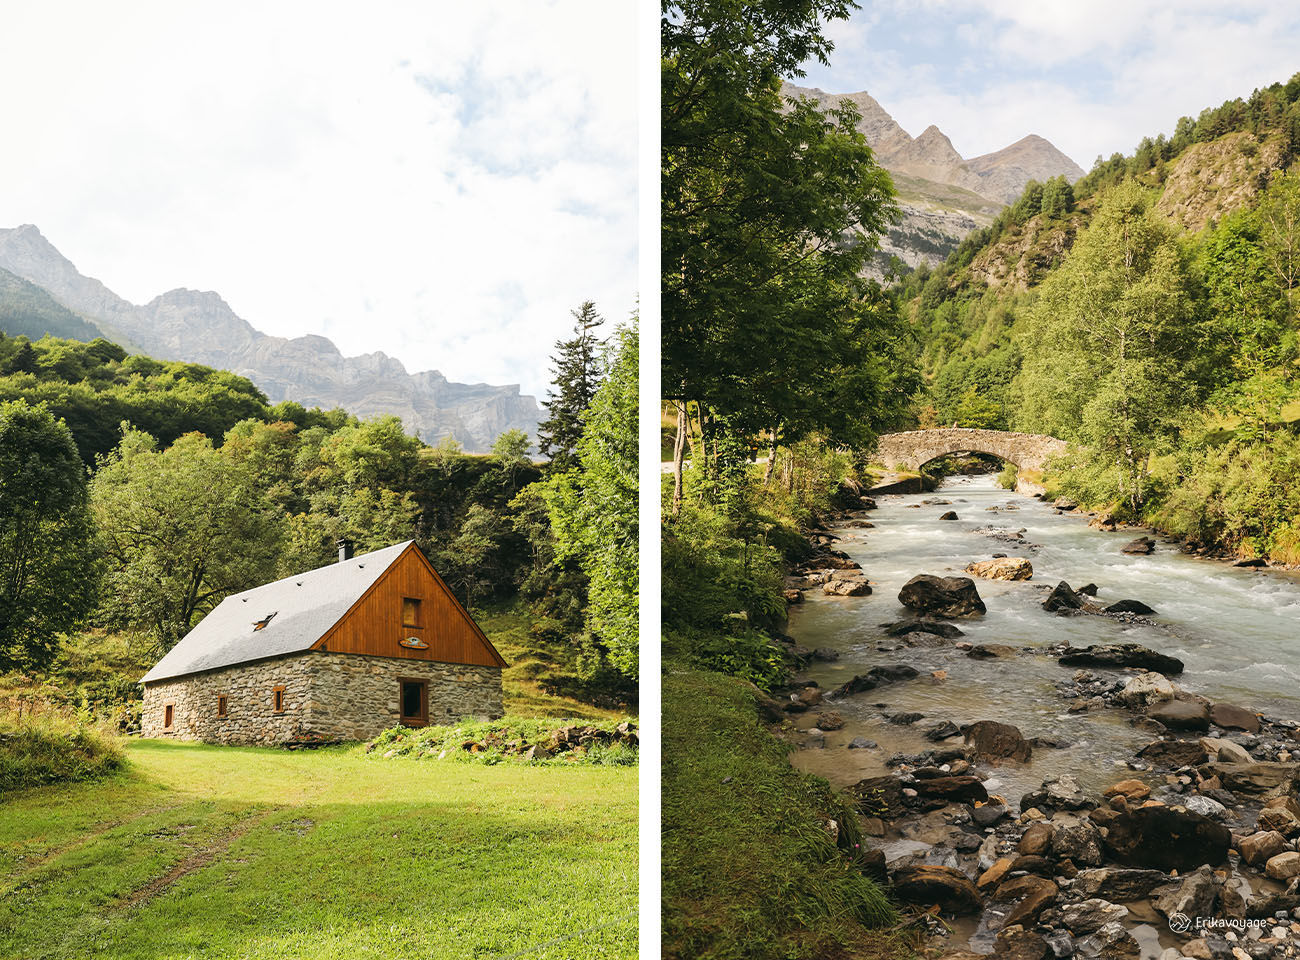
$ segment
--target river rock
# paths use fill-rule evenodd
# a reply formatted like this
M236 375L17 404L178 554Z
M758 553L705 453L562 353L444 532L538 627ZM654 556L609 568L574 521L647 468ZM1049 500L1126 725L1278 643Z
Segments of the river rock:
M993 896L994 901L1014 905L1004 918L1003 928L1018 925L1032 924L1042 912L1056 900L1059 893L1057 885L1050 880L1033 875L1026 875L1006 880L998 886Z
M1113 797L1117 795L1123 795L1127 800L1131 801L1144 799L1150 795L1151 791L1150 787L1142 781L1130 778L1119 782L1104 791L1103 795L1107 797Z
M981 828L992 826L1005 817L1009 815L1009 809L1005 804L995 801L988 801L973 807L971 813L972 821Z
M997 860L986 870L980 875L976 882L977 889L984 893L994 889L1010 871L1013 861L1011 857L1002 857Z
M1073 775L1063 774L1044 781L1038 790L1022 795L1020 809L1025 812L1031 808L1079 810L1092 805L1078 781Z
M864 737L859 736L853 738L847 745L847 749L874 749L879 745L875 742Z
M1121 703L1131 708L1138 709L1157 703L1172 700L1176 693L1175 685L1163 675L1156 672L1149 672L1132 677L1115 698Z
M1067 859L1077 865L1096 866L1102 864L1101 835L1096 826L1089 821L1080 821L1075 823L1058 825L1054 828L1050 846L1050 853L1059 860Z
M1200 744L1208 754L1214 754L1217 761L1238 764L1248 764L1253 762L1253 758L1244 748L1230 740L1206 737L1199 740Z
M1063 905L1060 909L1060 924L1075 934L1091 933L1110 923L1124 920L1128 915L1128 908L1099 898L1093 898L1084 901Z
M967 652L968 657L979 660L1012 657L1018 654L1017 648L1004 644L993 643L976 645Z
M1209 725L1209 712L1205 704L1192 701L1180 701L1176 700L1152 706L1147 712L1148 717L1173 730L1207 730Z
M1214 916L1221 885L1216 879L1210 866L1204 865L1188 873L1162 889L1154 900L1154 907L1167 918L1180 914L1191 918Z
M985 613L986 608L977 591L972 579L964 577L944 577L923 574L912 577L903 587L898 596L900 603L909 608L928 615L947 618L972 616Z
M1048 945L1039 933L1018 924L1002 928L995 937L994 953L999 960L1043 960L1048 954Z
M1207 751L1201 742L1161 739L1148 744L1139 751L1137 756L1156 766L1166 766L1174 768L1199 765L1206 762L1208 758Z
M850 787L848 791L860 812L869 817L876 817L886 820L896 819L907 811L904 801L903 782L892 774L864 779Z
M1048 851L1054 831L1053 825L1046 822L1039 822L1031 825L1021 837L1017 847L1018 852L1023 855L1040 856Z
M1080 871L1071 886L1071 893L1087 898L1097 897L1114 902L1130 902L1147 897L1154 889L1167 881L1167 875L1159 870L1111 867L1099 867Z
M984 720L972 724L965 729L965 742L974 748L975 758L995 761L1006 759L1023 762L1028 760L1032 753L1032 747L1015 726L994 721Z
M960 519L955 511L947 511L939 517L940 520L953 521Z
M1076 510L1078 506L1077 502L1067 497L1058 497L1053 503L1053 508L1064 511L1071 511Z
M1260 811L1257 821L1257 828L1261 830L1275 830L1288 838L1300 834L1300 803L1287 795L1268 800Z
M1121 553L1132 555L1150 555L1154 550L1156 545L1154 540L1149 537L1144 536L1130 542L1121 549Z
M964 568L966 573L985 579L1008 581L1025 581L1032 578L1032 566L1029 560L1019 557L1003 557L970 563Z
M819 715L815 726L824 731L833 731L841 729L845 724L845 720L839 713L832 711L828 711Z
M1093 813L1094 820L1104 819L1106 830L1102 845L1110 857L1123 865L1153 869L1188 871L1204 864L1217 865L1226 861L1232 835L1226 826L1182 808L1157 805L1108 812L1099 819L1100 810Z
M1048 612L1057 612L1078 610L1083 609L1085 602L1080 595L1069 586L1065 581L1061 581L1053 588L1042 602L1043 609Z
M974 776L949 776L918 780L912 785L920 796L940 798L951 801L987 802L988 794L982 782Z
M1144 616L1154 615L1156 611L1145 603L1132 599L1124 599L1111 604L1103 608L1102 612L1109 614L1132 614Z
M887 623L880 625L887 635L896 636L919 632L924 633L930 633L946 639L955 639L964 635L963 631L954 624L934 620L918 618L909 618L903 620Z
M1212 775L1217 776L1224 788L1235 793L1262 795L1267 798L1288 796L1294 793L1300 776L1300 764L1279 762L1233 763L1216 762L1209 765Z
M865 577L849 579L833 579L822 585L822 592L829 596L854 597L870 595L872 591L869 583Z
M1268 877L1281 881L1286 881L1300 875L1300 852L1288 851L1276 855L1268 860L1265 867L1265 871Z
M1095 932L1079 939L1075 943L1076 956L1093 960L1138 960L1141 956L1141 947L1120 921L1114 921L1104 925Z
M880 686L913 678L919 675L919 671L907 665L891 665L880 667L873 667L865 674L856 676L835 690L833 696L840 697L870 690Z
M957 735L961 732L955 723L949 721L945 721L928 730L925 735L926 739L933 742L939 742Z
M964 874L952 867L922 864L899 867L893 874L892 889L895 897L901 901L923 905L938 904L943 912L960 915L980 912L983 906L983 900L974 883Z
M804 602L805 596L802 590L796 589L786 589L782 591L782 598L789 604L796 604Z
M1227 816L1228 811L1224 804L1210 797L1198 794L1194 794L1185 798L1182 803L1189 811L1214 820L1224 820Z
M1183 673L1184 663L1173 657L1161 654L1135 643L1117 643L1094 645L1069 651L1059 657L1057 662L1066 666L1095 666L1117 668L1130 667L1144 669L1169 676Z
M1210 719L1216 725L1224 729L1233 729L1242 730L1252 733L1259 733L1261 726L1259 717L1251 711L1225 703L1215 703L1210 708Z
M1287 846L1286 839L1280 832L1269 830L1262 830L1243 838L1239 841L1238 848L1243 861L1254 866L1263 866L1273 857L1285 851Z

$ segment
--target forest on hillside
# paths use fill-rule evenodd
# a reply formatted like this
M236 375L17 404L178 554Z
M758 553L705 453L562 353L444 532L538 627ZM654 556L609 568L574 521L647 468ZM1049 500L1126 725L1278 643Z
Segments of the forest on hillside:
M52 697L129 723L139 674L227 595L333 561L337 538L351 539L359 553L414 538L458 597L480 615L501 616L519 636L521 679L551 693L608 705L634 703L636 672L636 321L601 339L595 306L586 303L575 315L575 335L556 344L556 379L539 439L550 460L537 464L528 455L531 439L518 430L501 434L488 456L466 455L450 438L433 447L406 433L396 416L367 420L288 402L271 405L250 381L226 371L132 355L111 342L0 336L0 674L15 697Z
M1144 138L1132 155L1101 160L1075 185L1034 185L987 230L974 235L942 265L906 276L898 289L926 383L913 408L916 425L950 424L1049 433L1074 443L1074 454L1051 473L1056 488L1083 503L1185 538L1195 547L1300 563L1300 187L1300 80L1297 76L1178 122L1173 138Z

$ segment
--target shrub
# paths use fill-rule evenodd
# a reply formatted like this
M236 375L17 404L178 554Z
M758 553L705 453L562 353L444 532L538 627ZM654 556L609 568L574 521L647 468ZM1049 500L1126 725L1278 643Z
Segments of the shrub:
M365 752L381 759L443 760L491 765L506 762L539 765L574 765L631 766L638 761L638 738L634 721L585 720L580 723L562 718L506 717L495 721L463 721L456 724L418 728L396 727L385 730L364 746Z
M50 783L86 780L101 777L124 766L125 759L117 737L105 727L91 724L64 711L38 705L9 705L0 709L0 793Z

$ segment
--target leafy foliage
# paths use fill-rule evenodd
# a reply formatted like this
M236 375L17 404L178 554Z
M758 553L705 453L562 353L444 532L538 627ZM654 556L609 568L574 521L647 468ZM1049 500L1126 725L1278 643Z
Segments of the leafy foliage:
M21 401L0 402L0 670L42 668L54 657L59 635L75 628L95 602L98 574L87 502L87 477L67 427L47 410Z

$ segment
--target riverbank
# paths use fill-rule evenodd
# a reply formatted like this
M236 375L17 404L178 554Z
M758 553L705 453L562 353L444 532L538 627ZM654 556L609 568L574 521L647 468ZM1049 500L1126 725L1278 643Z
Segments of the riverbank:
M1290 579L1198 562L1161 543L1146 557L1121 553L1131 535L1093 530L1041 502L1001 491L984 479L949 482L935 495L878 498L880 509L858 513L819 537L831 576L850 579L859 565L873 593L834 598L815 585L792 607L789 631L809 660L786 697L794 706L781 732L797 749L792 762L857 796L866 829L887 858L894 895L923 904L939 902L955 917L951 935L935 941L935 949L992 951L1008 914L1033 897L1012 935L1024 949L1061 949L1157 959L1169 950L1213 948L1170 930L1168 907L1192 897L1202 914L1242 921L1270 906L1283 913L1300 906L1300 891L1266 874L1270 858L1250 864L1241 844L1284 815L1259 812L1270 799L1295 803L1300 766L1294 758L1299 681L1291 639L1300 605L1300 591ZM1027 561L1035 571L1031 581L976 580L986 614L943 622L947 637L922 629L883 628L913 615L894 598L912 574L963 575L965 564L999 553ZM1136 830L1143 848L1182 843L1140 824L1153 817L1144 808L1227 841L1204 854L1205 864L1152 863L1137 869L1112 835ZM1062 665L1082 647L1131 642L1186 666L1166 679L1131 668ZM1097 609L1123 599L1140 600L1159 612L1148 615L1053 615L1041 607L1047 590L1060 581L1098 587L1079 604ZM1246 956L1286 956L1295 938L1290 914L1277 927L1241 929ZM1146 869L1137 888L1114 888L1113 872ZM1273 855L1294 854L1300 818ZM1133 681L1158 688L1146 698L1121 693ZM1162 707L1191 714L1191 720L1157 721ZM889 683L872 667L906 668ZM834 692L857 677L870 690ZM1123 782L1128 799L1115 801L1104 795ZM980 720L1009 725L1013 731L977 726ZM1233 717L1259 730L1220 725ZM978 730L1000 731L990 747ZM816 559L803 569L804 581L818 569ZM1260 769L1246 776L1231 764Z

